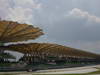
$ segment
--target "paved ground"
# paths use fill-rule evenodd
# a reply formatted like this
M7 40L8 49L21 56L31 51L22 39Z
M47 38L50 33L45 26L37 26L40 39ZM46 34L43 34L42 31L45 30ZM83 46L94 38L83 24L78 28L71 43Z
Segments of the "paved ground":
M87 73L97 71L99 70L96 68L100 68L100 65L94 65L96 66L91 66L81 67L75 68L71 68L57 69L47 70L43 70L37 71L37 73L42 74L76 74Z
M88 66L84 67L70 68L59 69L45 70L41 70L34 72L12 72L12 74L16 74L21 75L26 75L39 74L78 74L87 73L91 72L98 71L98 68L100 68L100 65L96 65L94 66ZM7 74L11 74L10 72L7 72ZM2 71L0 74L4 74ZM100 75L100 74L96 74L99 75Z

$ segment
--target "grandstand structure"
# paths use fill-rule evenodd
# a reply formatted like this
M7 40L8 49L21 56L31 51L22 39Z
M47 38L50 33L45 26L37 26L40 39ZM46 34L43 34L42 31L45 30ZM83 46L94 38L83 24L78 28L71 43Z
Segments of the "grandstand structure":
M13 45L5 46L1 46L2 49L5 50L17 51L23 53L24 55L22 59L24 61L28 61L29 63L40 62L44 62L53 61L58 62L56 61L61 62L59 61L65 62L63 61L70 62L99 62L100 56L99 54L96 54L84 51L77 49L72 48L60 45L47 43L31 43L29 44L21 44Z
M31 25L25 24L21 24L17 22L2 20L0 20L0 46L4 46L5 43L16 42L24 41L31 40L35 39L42 35L43 35L42 29L38 28L39 27L35 27ZM4 50L0 48L0 56L2 54L4 57L3 53L4 55ZM4 58L0 57L0 60L4 60Z
M42 63L53 62L51 61L59 63L57 62L100 62L100 55L98 54L93 53L84 51L81 50L68 47L56 44L44 43L37 43L21 44L14 44L6 46L4 45L5 43L14 42L18 42L30 40L33 40L37 38L42 35L43 35L43 33L41 29L37 27L31 26L33 25L22 24L15 22L2 20L1 22L0 20L0 52L6 51L7 50L12 51L16 51L24 54L24 56L19 60L24 61L30 63L36 63L34 62L38 63L36 62Z
M3 20L4 21L0 21L0 41L1 45L5 43L13 42L17 42L31 40L35 39L41 35L43 35L43 34L42 30L37 27L33 27L32 25L23 24L19 24L18 22L7 21Z

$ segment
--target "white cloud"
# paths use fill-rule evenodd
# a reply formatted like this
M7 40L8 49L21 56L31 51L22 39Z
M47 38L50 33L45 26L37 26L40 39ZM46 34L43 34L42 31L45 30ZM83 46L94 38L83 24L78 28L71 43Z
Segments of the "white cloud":
M92 21L98 23L100 23L100 18L96 16L90 14L86 11L80 10L82 9L75 8L71 10L67 16L71 16L79 18L85 18L89 20L87 21Z
M41 3L36 3L36 0L14 0L15 5L18 6L24 7L35 8L36 9L41 8Z
M10 5L9 1L11 0L0 0L0 18L4 19L7 15L9 10L7 9L11 6Z
M21 7L16 7L18 8L9 8L9 13L11 13L7 15L9 16L5 17L9 20L16 21L24 23L31 23L32 18L33 20L32 12L34 11L30 10L32 9L26 8L25 9Z
M16 21L24 23L32 24L32 21L36 20L34 18L34 14L35 16L34 12L40 10L41 6L41 3L40 3L35 0L0 0L0 16L2 19Z

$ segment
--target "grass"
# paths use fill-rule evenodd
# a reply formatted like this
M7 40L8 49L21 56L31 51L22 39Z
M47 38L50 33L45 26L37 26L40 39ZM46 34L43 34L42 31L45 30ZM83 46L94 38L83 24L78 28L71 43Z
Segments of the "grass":
M100 74L100 68L99 70L94 72L88 73L89 74Z
M2 67L6 66L6 67L11 65L11 63L0 63L0 67Z
M16 65L18 63L0 63L0 67L8 67L14 64Z

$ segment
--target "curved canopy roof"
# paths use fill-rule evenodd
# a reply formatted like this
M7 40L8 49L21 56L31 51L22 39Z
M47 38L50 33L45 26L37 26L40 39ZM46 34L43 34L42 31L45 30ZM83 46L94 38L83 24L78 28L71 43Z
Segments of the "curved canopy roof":
M5 43L12 42L25 41L34 39L40 36L40 35L44 35L43 34L42 30L36 27L34 27L31 25L24 24L20 24L16 22L8 21L6 21L2 20L4 21L0 21L0 42Z
M53 56L57 56L72 57L85 57L92 58L96 58L100 57L100 55L99 55L92 53L84 51L77 49L72 48L60 45L55 44L43 43L33 43L29 44L23 44L11 45L4 47L6 46L1 46L0 48L4 49L5 50L11 50L20 52L25 54L36 55L42 56L43 55L48 55L49 57L49 55Z

